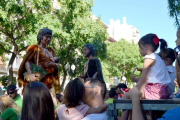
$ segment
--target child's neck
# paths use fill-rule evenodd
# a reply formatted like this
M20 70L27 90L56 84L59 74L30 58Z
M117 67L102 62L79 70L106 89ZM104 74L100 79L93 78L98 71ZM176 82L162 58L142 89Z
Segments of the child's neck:
M155 52L150 51L147 51L147 55L149 55Z
M172 64L166 64L166 66L172 66Z

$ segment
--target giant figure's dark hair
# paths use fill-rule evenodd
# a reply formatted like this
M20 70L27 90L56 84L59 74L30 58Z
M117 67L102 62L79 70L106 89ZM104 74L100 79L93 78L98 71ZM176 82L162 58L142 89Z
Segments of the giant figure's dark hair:
M51 30L47 28L42 28L44 29L40 29L38 33L37 38L37 39L39 45L40 43L43 38L43 36L47 35L51 35L52 37L52 31Z
M87 47L90 51L90 53L89 54L93 56L95 56L95 49L93 45L91 44L85 44L84 47Z
M37 82L36 81L28 83L24 90L23 97L23 103L21 120L35 120L33 119L40 120L55 120L54 111L54 106L52 98L48 88L41 82Z

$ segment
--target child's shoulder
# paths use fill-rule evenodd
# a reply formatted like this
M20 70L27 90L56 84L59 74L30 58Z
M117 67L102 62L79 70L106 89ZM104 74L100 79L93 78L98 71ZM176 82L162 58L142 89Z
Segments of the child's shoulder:
M90 107L86 104L83 104L83 103L75 107L81 109L88 107Z
M168 66L167 65L167 70L170 72L175 72L175 67L172 65Z
M144 59L148 58L152 59L156 59L157 56L156 53L151 53L153 54L145 55Z

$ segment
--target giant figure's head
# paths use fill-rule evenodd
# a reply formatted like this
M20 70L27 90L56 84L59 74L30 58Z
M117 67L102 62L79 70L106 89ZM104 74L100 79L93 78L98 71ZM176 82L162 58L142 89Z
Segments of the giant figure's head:
M95 50L92 44L85 44L83 48L83 52L85 56L85 57L89 57L90 55L94 56L95 54Z

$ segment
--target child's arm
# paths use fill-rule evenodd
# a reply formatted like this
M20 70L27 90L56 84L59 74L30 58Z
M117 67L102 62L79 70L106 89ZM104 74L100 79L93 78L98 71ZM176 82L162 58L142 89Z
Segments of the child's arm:
M135 70L139 67L135 67L131 75L131 79L132 81L137 83L140 79L141 78L135 78L134 75Z
M144 91L144 89L146 84L147 78L148 72L149 74L150 67L151 67L155 64L155 60L147 58L144 60L142 75L141 73L141 77L136 86L140 91L143 95Z
M108 104L104 103L104 104L96 108L89 107L88 111L85 113L87 114L100 113L104 112L108 107Z

